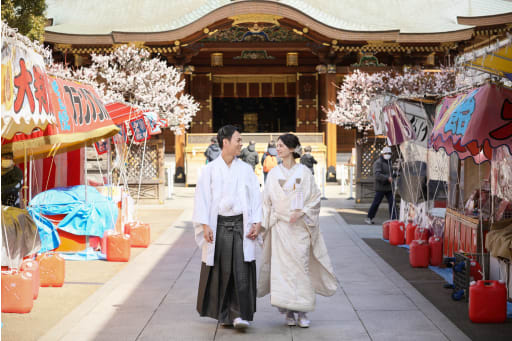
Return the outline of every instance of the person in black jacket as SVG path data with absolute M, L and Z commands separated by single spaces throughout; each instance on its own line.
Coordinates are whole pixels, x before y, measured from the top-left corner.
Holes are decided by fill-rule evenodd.
M 15 165 L 13 161 L 13 153 L 5 153 L 1 155 L 1 200 L 1 204 L 5 206 L 12 206 L 20 208 L 20 198 L 19 193 L 22 187 L 23 183 L 23 174 L 22 170 Z
M 254 170 L 256 165 L 258 164 L 259 160 L 258 152 L 255 150 L 255 146 L 256 142 L 252 140 L 251 140 L 248 146 L 242 150 L 240 155 L 240 159 L 245 162 L 252 166 L 253 170 Z
M 213 137 L 211 139 L 211 143 L 208 147 L 204 153 L 204 154 L 206 158 L 206 163 L 210 162 L 214 160 L 221 154 L 221 150 L 218 144 L 217 138 Z
M 314 174 L 314 164 L 317 164 L 317 162 L 311 153 L 312 149 L 311 146 L 308 146 L 304 148 L 304 155 L 302 155 L 300 159 L 300 163 L 304 164 L 306 166 L 311 170 L 312 174 Z
M 377 159 L 373 165 L 373 172 L 375 179 L 375 196 L 365 220 L 366 224 L 373 224 L 373 219 L 375 216 L 382 200 L 385 196 L 387 199 L 389 208 L 389 212 L 391 219 L 396 219 L 397 215 L 396 208 L 394 202 L 394 196 L 392 191 L 393 179 L 393 171 L 391 159 L 392 152 L 390 147 L 385 146 L 381 152 L 381 156 Z

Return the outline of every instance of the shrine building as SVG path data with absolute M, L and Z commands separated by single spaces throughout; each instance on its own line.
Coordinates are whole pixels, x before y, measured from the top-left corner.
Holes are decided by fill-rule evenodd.
M 256 140 L 260 152 L 265 151 L 267 141 L 283 132 L 297 132 L 304 146 L 309 144 L 320 154 L 326 168 L 328 181 L 335 177 L 337 153 L 350 153 L 357 137 L 356 129 L 346 129 L 327 122 L 323 108 L 329 108 L 336 100 L 336 85 L 342 82 L 344 75 L 357 68 L 363 71 L 374 72 L 393 68 L 400 72 L 406 66 L 420 66 L 428 70 L 453 63 L 454 57 L 468 49 L 489 44 L 512 29 L 512 2 L 496 0 L 420 0 L 398 1 L 323 0 L 241 1 L 215 0 L 153 0 L 137 1 L 115 0 L 47 0 L 49 25 L 45 30 L 45 42 L 52 47 L 56 59 L 79 66 L 89 64 L 91 53 L 108 53 L 121 44 L 133 44 L 165 58 L 184 72 L 187 82 L 187 90 L 202 105 L 186 135 L 175 136 L 169 131 L 164 133 L 166 151 L 175 152 L 177 169 L 187 173 L 186 159 L 192 162 L 198 153 L 200 157 L 211 136 L 224 124 L 235 124 L 242 128 L 245 144 L 251 139 Z

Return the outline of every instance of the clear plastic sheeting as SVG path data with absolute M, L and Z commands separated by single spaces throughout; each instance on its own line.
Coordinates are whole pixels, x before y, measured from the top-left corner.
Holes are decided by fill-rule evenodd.
M 503 146 L 502 147 L 495 149 L 493 153 L 493 159 L 491 165 L 491 181 L 492 195 L 498 196 L 500 198 L 512 202 L 512 158 L 507 148 Z
M 425 162 L 419 161 L 414 161 L 412 162 L 405 162 L 402 166 L 400 176 L 398 180 L 397 190 L 403 200 L 415 204 L 425 201 L 427 198 L 427 167 Z
M 427 227 L 428 225 L 427 206 L 427 202 L 423 202 L 415 204 L 407 201 L 401 200 L 400 209 L 400 221 L 406 222 L 411 221 L 419 227 Z
M 41 247 L 41 241 L 37 229 L 36 224 L 26 210 L 8 206 L 2 206 L 1 220 L 2 228 L 2 239 L 1 266 L 8 266 L 12 268 L 18 268 L 25 256 L 38 252 Z
M 436 151 L 432 149 L 428 149 L 428 169 L 429 179 L 432 180 L 448 181 L 449 169 L 449 156 L 443 151 Z

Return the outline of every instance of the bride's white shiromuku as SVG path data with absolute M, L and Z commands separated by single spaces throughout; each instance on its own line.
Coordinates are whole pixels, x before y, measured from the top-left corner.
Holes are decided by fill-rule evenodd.
M 334 294 L 337 288 L 337 282 L 319 226 L 319 219 L 321 195 L 310 170 L 302 164 L 295 164 L 292 168 L 288 169 L 281 164 L 273 168 L 268 174 L 263 197 L 263 254 L 258 283 L 258 296 L 262 297 L 270 293 L 272 305 L 286 310 L 307 312 L 315 309 L 315 293 L 325 296 L 330 296 Z M 304 215 L 294 223 L 290 223 L 291 216 L 294 211 L 301 211 Z

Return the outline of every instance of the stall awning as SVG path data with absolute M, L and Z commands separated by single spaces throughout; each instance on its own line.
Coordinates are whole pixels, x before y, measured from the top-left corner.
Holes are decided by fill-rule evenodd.
M 48 124 L 45 129 L 37 129 L 28 134 L 18 133 L 9 139 L 2 137 L 2 152 L 13 151 L 15 162 L 23 161 L 25 153 L 36 158 L 44 158 L 62 152 L 74 150 L 119 133 L 119 129 L 112 121 L 102 101 L 91 86 L 54 77 L 48 76 L 47 80 L 49 99 L 49 110 L 55 114 L 56 124 Z
M 381 97 L 372 101 L 370 105 L 370 118 L 374 127 L 374 132 L 378 135 L 386 135 L 388 146 L 399 145 L 406 141 L 411 141 L 426 146 L 426 141 L 432 125 L 429 118 L 425 107 L 420 103 L 407 100 L 399 100 L 391 98 Z
M 115 124 L 119 124 L 130 121 L 130 120 L 139 118 L 143 116 L 144 111 L 138 108 L 131 106 L 128 104 L 116 102 L 111 103 L 106 103 L 105 107 L 109 114 L 112 120 Z
M 488 48 L 483 48 L 483 51 L 476 51 L 474 55 L 480 55 L 476 58 L 469 59 L 464 64 L 465 66 L 485 72 L 507 78 L 512 81 L 512 41 L 509 39 L 500 43 L 500 47 L 488 53 L 484 50 Z
M 47 79 L 43 57 L 26 46 L 21 42 L 8 37 L 2 37 L 1 78 L 1 134 L 2 138 L 12 139 L 15 134 L 19 132 L 29 134 L 36 128 L 45 129 L 48 124 L 56 123 L 56 117 L 49 107 L 49 101 L 47 89 Z
M 511 150 L 512 142 L 512 90 L 495 84 L 488 84 L 481 87 L 467 91 L 454 97 L 445 97 L 437 107 L 436 119 L 430 141 L 435 150 L 445 149 L 448 154 L 456 153 L 461 160 L 472 156 L 477 164 L 492 159 L 492 149 L 505 145 Z
M 134 142 L 140 142 L 153 135 L 161 134 L 161 128 L 168 127 L 167 122 L 159 117 L 154 111 L 144 110 L 126 103 L 114 102 L 105 105 L 105 107 L 115 124 L 119 126 L 121 130 L 119 134 L 118 138 L 114 138 L 114 142 L 121 140 L 127 140 L 126 132 L 128 131 L 132 134 Z M 99 153 L 102 153 L 103 148 L 97 147 Z

